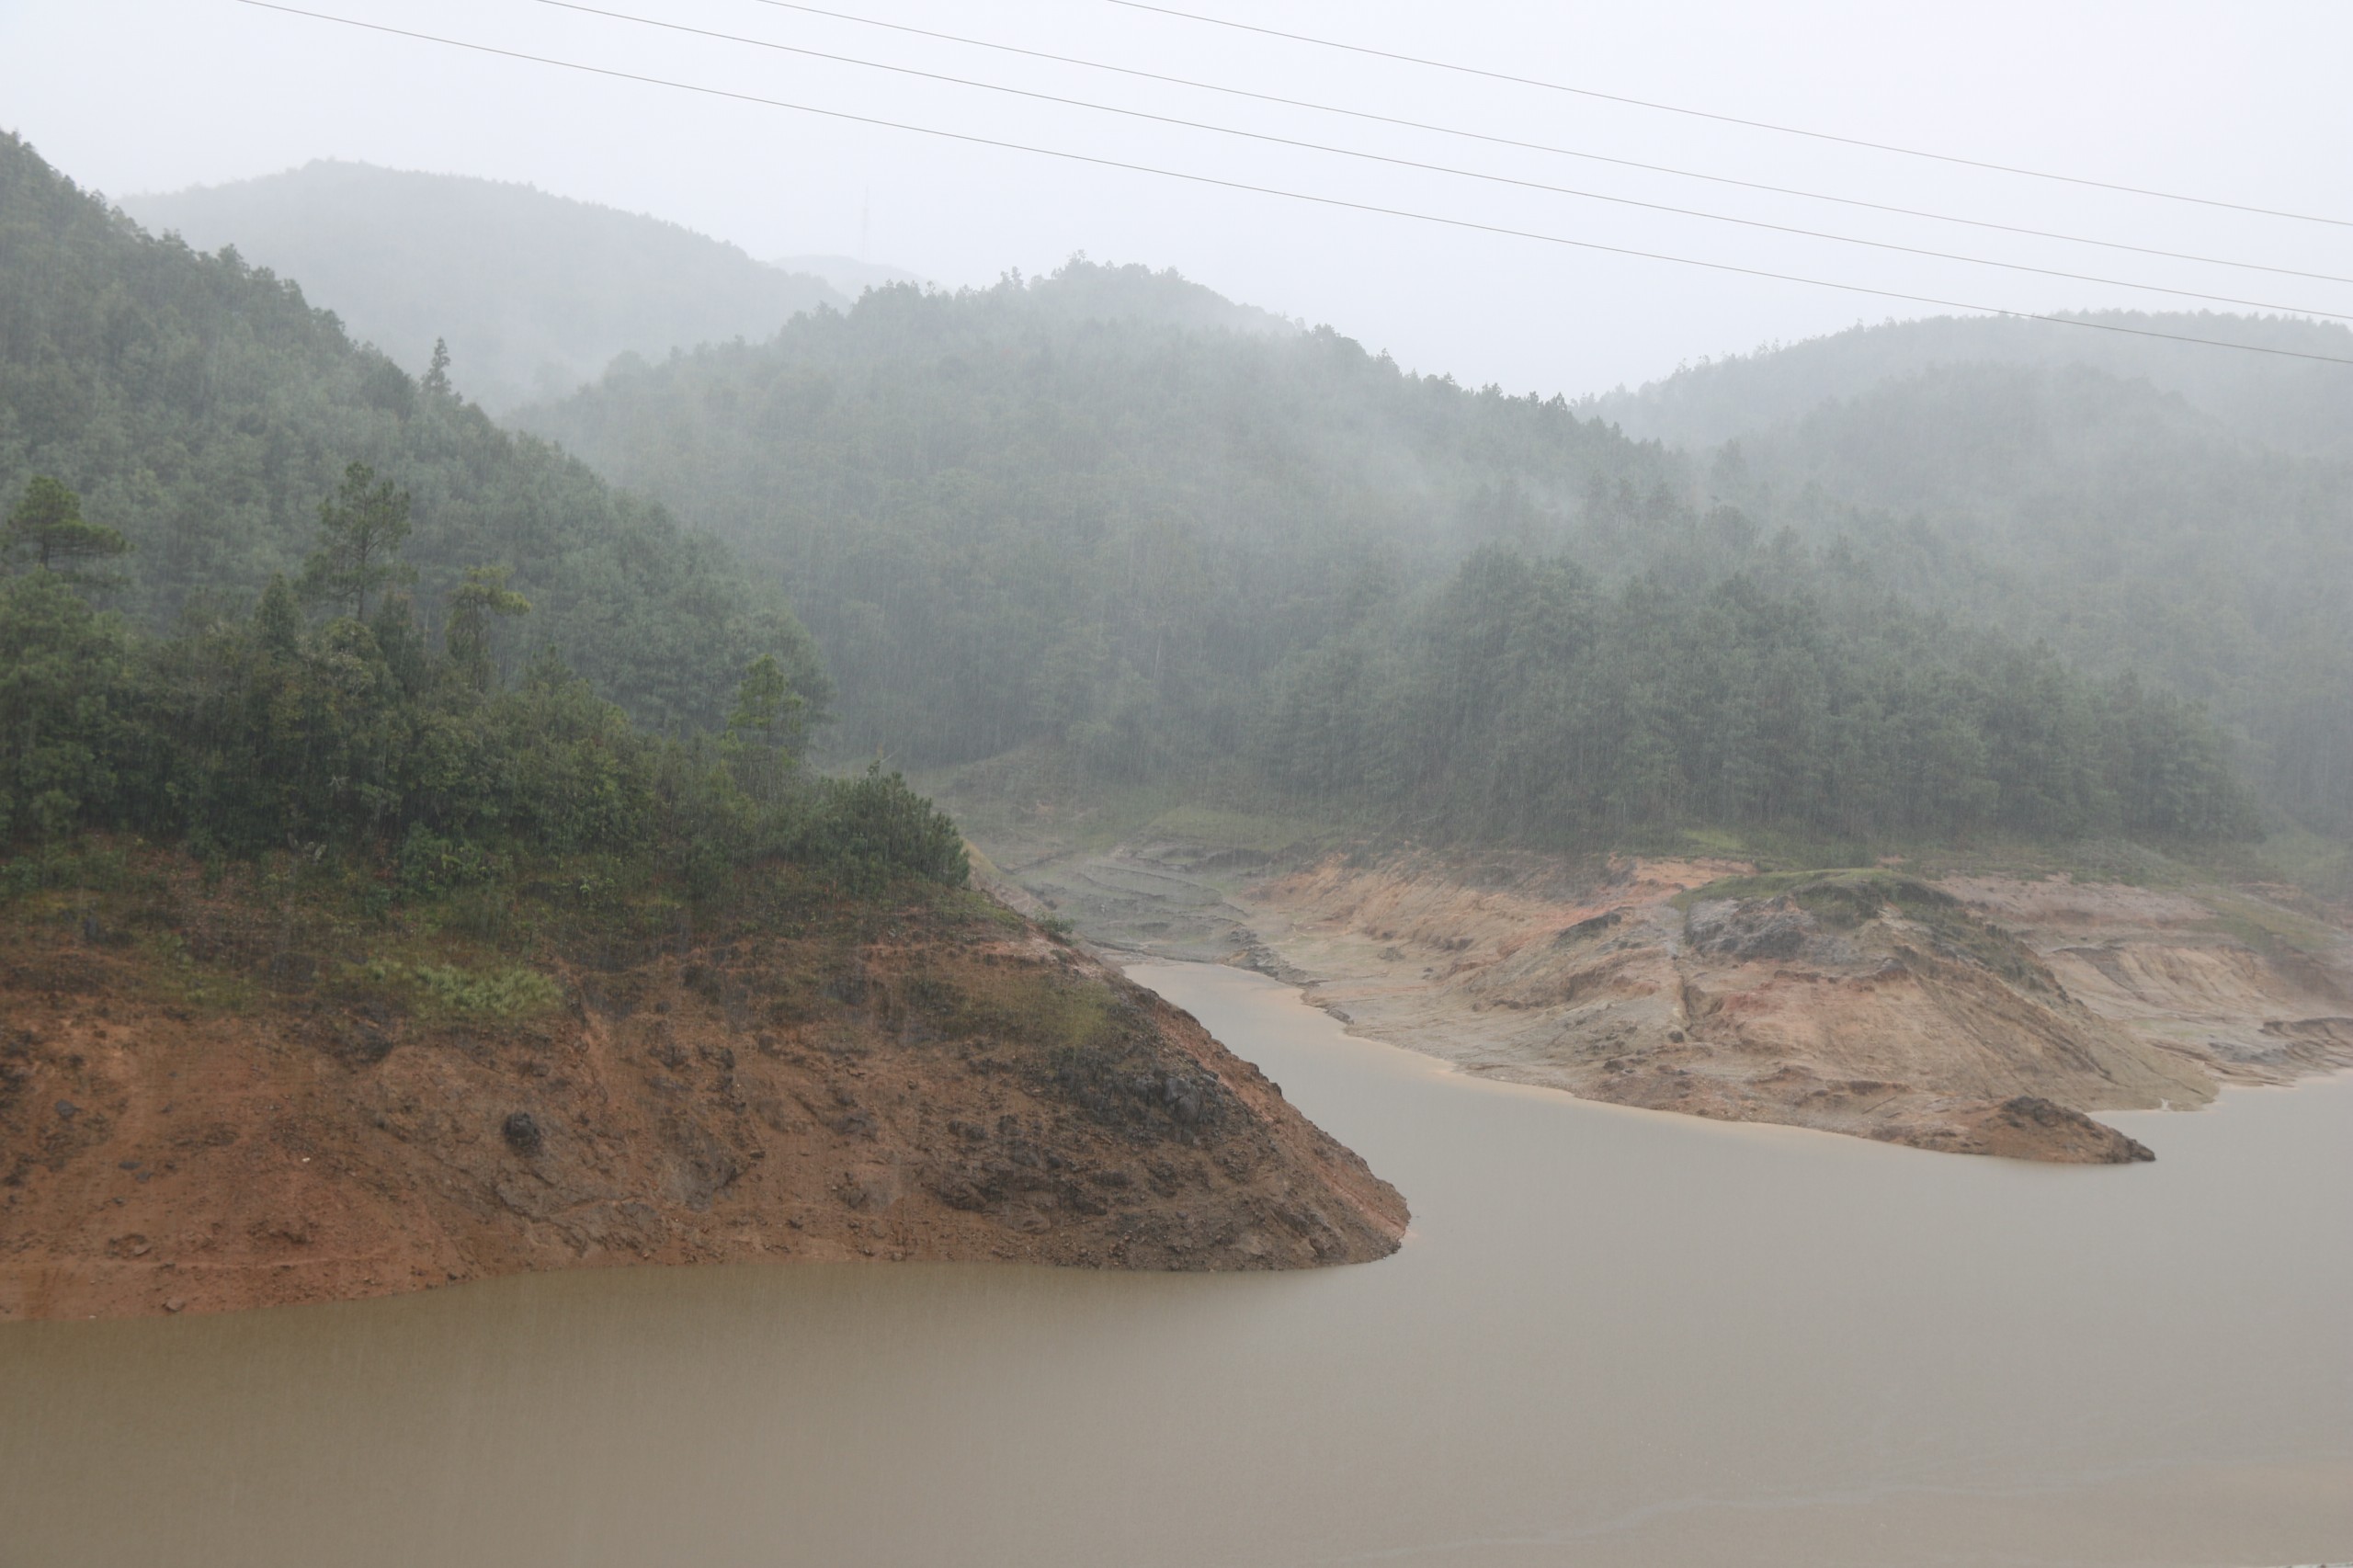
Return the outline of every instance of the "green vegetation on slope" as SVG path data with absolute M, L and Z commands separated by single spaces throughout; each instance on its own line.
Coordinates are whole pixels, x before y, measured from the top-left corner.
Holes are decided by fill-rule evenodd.
M 784 577 L 840 682 L 845 739 L 939 767 L 1028 749 L 1056 761 L 1002 772 L 1019 782 L 1075 778 L 1095 793 L 1153 776 L 1242 788 L 1270 810 L 1342 810 L 1421 833 L 1554 843 L 1649 827 L 1711 824 L 1907 839 L 1985 833 L 2206 838 L 2251 831 L 2254 815 L 2214 726 L 2161 686 L 2082 679 L 2050 653 L 1912 609 L 1848 545 L 1769 531 L 1741 507 L 1704 505 L 1682 460 L 1550 403 L 1410 375 L 1328 331 L 1300 332 L 1168 275 L 1074 263 L 1048 278 L 955 295 L 872 292 L 847 316 L 800 321 L 769 345 L 724 347 L 615 374 L 574 400 L 524 415 L 621 481 L 660 494 Z
M 357 464 L 321 517 L 317 561 L 334 612 L 314 620 L 284 577 L 274 577 L 248 615 L 210 618 L 168 639 L 146 639 L 90 604 L 62 572 L 36 566 L 0 581 L 0 846 L 58 846 L 88 830 L 131 831 L 218 858 L 285 852 L 358 869 L 385 901 L 511 886 L 529 872 L 595 882 L 619 876 L 678 878 L 690 894 L 723 885 L 735 867 L 789 862 L 856 892 L 907 876 L 961 885 L 967 869 L 954 826 L 892 776 L 812 780 L 799 771 L 808 710 L 771 655 L 747 667 L 723 733 L 685 740 L 649 736 L 549 655 L 504 689 L 485 655 L 494 619 L 529 613 L 495 571 L 473 574 L 457 592 L 437 652 L 395 584 L 404 498 Z M 374 606 L 364 597 L 370 577 L 351 565 L 363 535 L 373 539 Z M 41 855 L 8 868 L 39 881 Z
M 503 431 L 430 377 L 421 385 L 378 352 L 353 345 L 333 316 L 310 307 L 298 289 L 225 253 L 210 257 L 149 235 L 47 166 L 21 140 L 0 134 L 0 497 L 14 506 L 35 476 L 51 476 L 79 495 L 86 522 L 119 530 L 132 548 L 113 568 L 124 580 L 114 600 L 134 624 L 154 631 L 243 611 L 273 574 L 301 571 L 317 510 L 352 460 L 366 462 L 413 498 L 408 553 L 417 571 L 419 603 L 437 615 L 472 567 L 504 567 L 533 606 L 531 643 L 554 645 L 567 664 L 641 722 L 673 730 L 717 725 L 744 667 L 764 653 L 777 656 L 805 699 L 823 699 L 814 653 L 777 592 L 747 585 L 724 551 L 540 442 Z
M 1776 356 L 1688 374 L 1656 393 L 1714 402 L 1719 420 L 1745 414 L 1747 433 L 1701 459 L 1711 498 L 1834 553 L 1913 604 L 2048 643 L 2067 661 L 2106 677 L 2128 674 L 2204 705 L 2235 739 L 2242 764 L 2268 805 L 2290 822 L 2340 837 L 2353 835 L 2353 369 L 2180 348 L 2213 360 L 2201 379 L 2177 365 L 2176 391 L 2088 366 L 1962 359 L 1870 381 L 1870 371 L 1914 336 L 1943 346 L 1966 324 L 1925 323 L 1871 330 L 1789 350 L 1791 375 L 1837 369 L 1863 389 L 1822 404 L 1780 403 Z M 2293 402 L 2303 413 L 2266 439 L 2243 434 L 2255 416 Z M 2283 336 L 2295 323 L 2237 323 Z M 2342 339 L 2343 328 L 2310 327 L 2306 336 Z M 2334 419 L 2335 441 L 2312 419 Z
M 1131 778 L 1240 749 L 1271 668 L 1340 626 L 1355 602 L 1461 553 L 1458 540 L 1500 526 L 1496 488 L 1566 506 L 1594 483 L 1650 485 L 1660 471 L 1651 455 L 1550 404 L 1410 376 L 1330 331 L 1303 332 L 1175 277 L 1075 262 L 1050 278 L 949 295 L 896 288 L 870 291 L 849 314 L 800 319 L 769 344 L 712 347 L 662 365 L 620 369 L 580 397 L 519 415 L 620 482 L 656 494 L 787 581 L 840 687 L 845 751 L 884 745 L 918 765 L 972 760 L 1038 742 L 1074 746 L 1098 769 Z
M 1991 832 L 2043 839 L 2118 834 L 2163 840 L 2208 839 L 2252 833 L 2255 814 L 2215 730 L 2195 709 L 2125 677 L 2097 686 L 2073 674 L 2048 652 L 1972 636 L 1870 597 L 1826 602 L 1819 594 L 1842 586 L 1797 553 L 1712 580 L 1654 570 L 1612 593 L 1575 562 L 1492 547 L 1470 558 L 1431 600 L 1402 621 L 1375 617 L 1303 656 L 1278 685 L 1257 743 L 1269 772 L 1302 794 L 1392 805 L 1421 830 L 1558 844 L 1665 823 L 1798 829 L 1859 842 L 1958 837 Z

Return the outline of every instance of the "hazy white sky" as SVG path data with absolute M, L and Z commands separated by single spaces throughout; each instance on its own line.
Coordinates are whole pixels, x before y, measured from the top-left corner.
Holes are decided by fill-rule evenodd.
M 1415 368 L 1570 395 L 1655 378 L 1678 363 L 1926 307 L 1225 190 L 483 56 L 216 0 L 0 0 L 0 119 L 82 183 L 116 195 L 244 178 L 325 156 L 507 179 L 674 220 L 765 255 L 860 251 L 953 284 L 1051 268 L 1070 253 L 1175 267 L 1238 299 L 1337 328 Z M 1188 9 L 1715 111 L 2131 184 L 2353 220 L 2353 6 L 2336 4 L 1857 3 L 1537 5 L 1495 0 L 1172 0 Z M 1285 148 L 671 32 L 529 0 L 295 0 L 308 8 L 727 90 L 1388 207 L 2019 310 L 2194 304 L 2160 294 L 1894 255 Z M 823 0 L 829 9 L 1572 148 L 2038 228 L 2353 278 L 2353 227 L 2289 222 L 1970 170 L 1349 55 L 1087 0 Z M 1998 234 L 1409 131 L 923 40 L 749 0 L 593 0 L 604 9 L 1120 106 L 1648 200 L 2143 282 L 2353 314 L 2353 286 Z

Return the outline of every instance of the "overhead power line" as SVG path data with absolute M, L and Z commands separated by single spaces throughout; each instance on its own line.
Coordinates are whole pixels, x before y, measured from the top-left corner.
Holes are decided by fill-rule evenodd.
M 763 6 L 971 47 L 1295 108 L 1652 173 L 1912 218 L 2169 259 L 2334 283 L 2353 283 L 2352 277 L 2202 255 L 1930 210 L 1675 166 L 1259 91 L 917 27 L 787 0 L 753 0 Z
M 1407 158 L 1097 102 L 610 10 L 573 0 L 538 0 L 544 6 L 691 36 L 1112 115 L 1409 169 L 1893 253 L 2253 309 L 2353 322 L 2353 315 L 2312 307 L 2136 281 L 1822 231 Z
M 2353 221 L 2269 208 L 2014 165 L 1756 119 L 1519 75 L 1176 9 L 1142 0 L 1106 0 L 1108 4 L 1438 70 L 1748 128 L 2010 175 L 2266 216 L 2340 227 L 2353 227 Z
M 2075 317 L 2034 312 L 1629 247 L 1183 171 L 917 124 L 600 66 L 301 8 L 267 0 L 236 0 L 248 6 L 465 51 L 608 78 L 977 145 L 1354 211 L 1579 249 L 1904 301 L 2141 337 L 2352 367 L 2353 358 L 2204 337 Z

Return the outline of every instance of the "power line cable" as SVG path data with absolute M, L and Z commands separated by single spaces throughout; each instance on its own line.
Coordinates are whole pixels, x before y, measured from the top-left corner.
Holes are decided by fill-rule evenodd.
M 2106 277 L 1800 227 L 1334 145 L 1058 95 L 609 10 L 572 0 L 538 0 L 544 6 L 682 34 L 1103 113 L 1411 169 L 1889 252 L 2259 310 L 2353 323 L 2353 315 L 2310 307 Z
M 775 108 L 856 123 L 1201 185 L 1552 244 L 1915 303 L 2148 338 L 2352 367 L 2353 358 L 2190 335 L 2083 318 L 2033 312 L 1656 252 L 1224 178 L 916 124 L 595 65 L 300 8 L 268 0 L 235 0 L 249 6 L 489 55 L 763 107 Z
M 1912 218 L 2204 265 L 2250 270 L 2326 282 L 2353 284 L 2353 277 L 2207 256 L 1924 210 L 1659 164 L 1254 90 L 917 27 L 786 0 L 753 0 L 763 6 L 948 42 L 1286 107 L 1631 169 Z
M 2266 216 L 2340 227 L 2353 227 L 2353 221 L 2263 207 L 2007 165 L 1725 114 L 1529 77 L 1181 10 L 1140 0 L 1106 0 L 1108 4 L 1187 20 L 1440 70 L 1703 119 L 2010 175 Z

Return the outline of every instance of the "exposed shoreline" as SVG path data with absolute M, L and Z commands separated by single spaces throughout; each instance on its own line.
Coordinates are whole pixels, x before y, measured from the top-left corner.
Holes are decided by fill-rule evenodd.
M 1237 962 L 1289 982 L 1355 1033 L 1428 1053 L 1470 1074 L 1558 1089 L 1590 1099 L 1722 1119 L 1785 1123 L 1936 1150 L 2070 1163 L 2126 1163 L 2153 1156 L 2141 1142 L 2093 1118 L 2110 1109 L 2195 1108 L 2230 1084 L 2279 1084 L 2353 1065 L 2353 935 L 2245 889 L 2181 892 L 2027 875 L 1910 879 L 1890 870 L 1756 885 L 1745 863 L 1626 858 L 1583 863 L 1533 854 L 1335 856 L 1294 867 L 1194 844 L 1138 842 L 1098 856 L 1047 848 L 1028 858 L 1024 877 L 1095 938 L 1145 953 Z M 2293 929 L 2301 946 L 2268 938 Z

